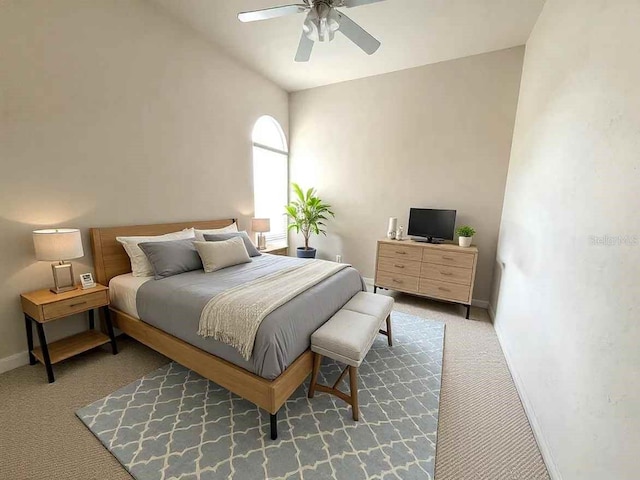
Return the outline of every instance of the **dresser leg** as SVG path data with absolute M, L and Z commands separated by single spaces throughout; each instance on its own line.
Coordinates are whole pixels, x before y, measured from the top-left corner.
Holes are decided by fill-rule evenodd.
M 28 345 L 29 365 L 34 365 L 38 362 L 32 352 L 34 347 L 33 342 L 33 336 L 32 321 L 29 316 L 25 314 L 24 316 L 27 338 Z
M 109 308 L 105 306 L 104 312 L 105 310 L 105 324 L 107 329 L 108 335 L 111 341 L 112 351 L 113 355 L 116 355 L 118 352 L 116 340 L 114 331 L 111 319 Z
M 470 313 L 470 311 L 471 305 L 467 305 L 466 308 L 466 319 L 469 319 Z
M 373 294 L 377 293 L 377 286 L 374 285 L 373 293 L 375 293 Z
M 43 324 L 39 322 L 36 322 L 36 327 L 40 343 L 40 346 L 47 373 L 49 383 L 54 383 L 55 380 L 52 366 L 50 358 Z

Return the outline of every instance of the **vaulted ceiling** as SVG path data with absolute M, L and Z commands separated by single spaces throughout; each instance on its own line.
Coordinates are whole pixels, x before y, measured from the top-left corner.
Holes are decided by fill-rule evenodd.
M 295 0 L 150 0 L 193 27 L 228 53 L 289 91 L 293 91 L 425 65 L 525 44 L 543 6 L 545 0 L 388 0 L 343 11 L 383 43 L 381 47 L 373 56 L 368 56 L 341 34 L 337 34 L 333 42 L 326 44 L 316 44 L 309 63 L 295 63 L 294 58 L 300 37 L 304 14 L 251 23 L 240 23 L 236 16 L 238 12 L 292 3 L 302 3 Z

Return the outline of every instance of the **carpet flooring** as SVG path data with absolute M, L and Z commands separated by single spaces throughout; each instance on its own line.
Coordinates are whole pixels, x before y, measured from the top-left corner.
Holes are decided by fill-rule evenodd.
M 437 480 L 454 479 L 495 480 L 524 479 L 541 480 L 549 478 L 492 326 L 485 310 L 473 308 L 468 322 L 462 317 L 462 307 L 397 294 L 395 309 L 413 315 L 444 322 L 446 330 L 435 475 Z M 76 417 L 76 410 L 105 396 L 166 364 L 166 358 L 130 339 L 119 340 L 120 354 L 114 357 L 106 350 L 96 350 L 68 360 L 56 366 L 56 383 L 48 385 L 43 366 L 25 366 L 0 375 L 0 479 L 90 479 L 131 480 L 129 474 Z

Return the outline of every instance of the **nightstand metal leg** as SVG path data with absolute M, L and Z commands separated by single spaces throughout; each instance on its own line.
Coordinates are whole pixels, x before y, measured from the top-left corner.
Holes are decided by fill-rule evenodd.
M 39 322 L 35 322 L 38 334 L 40 345 L 41 350 L 47 373 L 49 383 L 54 383 L 55 380 L 52 366 L 50 358 L 43 324 Z
M 377 293 L 377 286 L 374 285 L 373 292 L 374 294 Z
M 92 309 L 88 311 L 89 321 L 89 328 L 90 330 L 94 330 L 95 326 L 95 321 L 94 310 Z
M 33 341 L 33 332 L 31 316 L 30 318 L 26 313 L 24 316 L 26 329 L 28 346 L 29 362 L 30 365 L 34 365 L 37 363 L 37 359 L 35 357 L 32 352 L 34 348 Z
M 105 306 L 104 310 L 104 314 L 105 324 L 107 329 L 108 335 L 111 341 L 112 351 L 113 355 L 116 355 L 118 352 L 116 340 L 114 331 L 111 319 L 109 308 Z

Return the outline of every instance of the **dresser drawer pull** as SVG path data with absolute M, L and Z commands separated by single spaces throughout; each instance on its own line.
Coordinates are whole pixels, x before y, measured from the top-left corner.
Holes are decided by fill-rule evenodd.
M 455 261 L 455 259 L 451 257 L 445 256 L 442 257 L 444 260 Z
M 397 254 L 406 255 L 407 252 L 403 251 L 396 251 L 395 253 Z
M 77 303 L 73 304 L 70 304 L 69 307 L 72 308 L 77 307 L 83 305 L 84 305 L 88 302 L 86 301 Z
M 394 283 L 398 283 L 400 284 L 404 282 L 401 280 L 395 279 L 394 277 L 393 281 Z
M 447 276 L 451 276 L 454 274 L 450 272 L 440 272 L 441 275 Z
M 442 287 L 438 287 L 439 290 L 447 292 L 450 292 L 450 289 L 449 289 Z
M 405 267 L 404 265 L 395 264 L 394 267 L 402 269 L 406 268 Z

